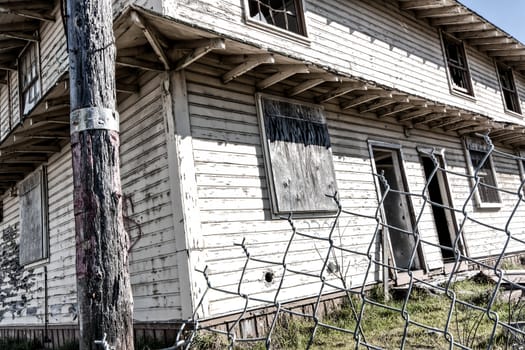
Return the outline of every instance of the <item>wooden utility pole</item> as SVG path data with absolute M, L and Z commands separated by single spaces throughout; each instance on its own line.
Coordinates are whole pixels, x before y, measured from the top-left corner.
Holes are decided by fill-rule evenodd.
M 80 332 L 80 350 L 102 349 L 133 350 L 132 297 L 128 266 L 128 253 L 129 239 L 124 229 L 122 217 L 122 199 L 119 166 L 119 128 L 118 114 L 115 109 L 116 92 L 115 85 L 115 47 L 113 31 L 111 0 L 67 0 L 67 28 L 69 59 L 72 161 L 74 181 L 74 210 L 75 216 L 77 289 Z

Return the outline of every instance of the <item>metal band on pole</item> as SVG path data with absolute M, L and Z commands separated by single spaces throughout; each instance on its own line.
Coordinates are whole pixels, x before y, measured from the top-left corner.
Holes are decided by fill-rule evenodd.
M 101 129 L 108 130 L 119 131 L 119 113 L 111 109 L 98 107 L 89 107 L 75 110 L 70 113 L 71 123 L 71 134 L 87 130 Z

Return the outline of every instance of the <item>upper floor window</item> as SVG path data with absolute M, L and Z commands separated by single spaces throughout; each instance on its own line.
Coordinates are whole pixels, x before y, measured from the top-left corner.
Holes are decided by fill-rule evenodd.
M 520 102 L 514 80 L 513 74 L 511 68 L 506 67 L 500 64 L 497 64 L 497 67 L 500 84 L 502 91 L 505 107 L 509 111 L 521 114 Z
M 38 47 L 36 43 L 31 43 L 25 50 L 19 60 L 20 93 L 22 106 L 22 115 L 27 115 L 35 106 L 41 96 L 40 67 L 38 51 Z
M 500 207 L 501 199 L 499 193 L 492 156 L 489 152 L 488 146 L 481 140 L 466 138 L 466 145 L 470 162 L 470 166 L 471 174 L 475 176 L 474 180 L 479 180 L 478 186 L 475 193 L 475 197 L 479 208 L 495 208 Z
M 256 21 L 274 26 L 290 32 L 304 36 L 306 36 L 306 28 L 302 3 L 302 0 L 248 0 L 248 4 L 249 18 Z
M 453 91 L 459 92 L 473 96 L 473 91 L 470 74 L 468 66 L 467 59 L 463 44 L 462 42 L 444 33 L 442 35 L 444 49 L 450 82 Z

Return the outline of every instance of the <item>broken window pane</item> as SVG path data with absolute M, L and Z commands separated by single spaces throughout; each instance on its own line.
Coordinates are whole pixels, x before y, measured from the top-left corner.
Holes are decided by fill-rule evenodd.
M 303 13 L 301 4 L 301 0 L 249 0 L 249 18 L 268 24 L 302 35 L 306 34 L 304 23 Z

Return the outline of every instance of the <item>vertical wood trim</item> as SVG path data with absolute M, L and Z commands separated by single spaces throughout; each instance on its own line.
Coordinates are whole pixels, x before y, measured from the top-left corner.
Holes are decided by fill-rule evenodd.
M 182 318 L 186 319 L 191 317 L 205 287 L 203 278 L 199 278 L 195 268 L 203 269 L 204 260 L 202 255 L 203 241 L 197 196 L 197 188 L 188 102 L 185 71 L 177 71 L 165 74 L 161 80 L 163 91 L 163 104 L 166 132 L 166 137 L 171 197 L 177 253 L 177 262 L 179 273 Z

